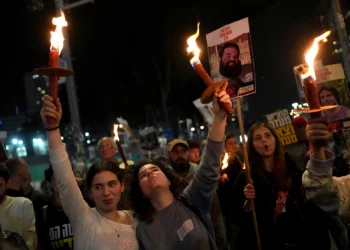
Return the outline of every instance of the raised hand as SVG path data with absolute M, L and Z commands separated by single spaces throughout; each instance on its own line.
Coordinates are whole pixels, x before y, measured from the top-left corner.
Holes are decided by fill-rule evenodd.
M 226 118 L 226 114 L 227 115 L 224 109 L 219 104 L 219 103 L 223 103 L 232 106 L 232 103 L 229 96 L 226 92 L 227 83 L 223 85 L 220 90 L 216 92 L 213 98 L 213 112 L 216 117 L 222 118 Z
M 41 109 L 40 114 L 42 120 L 45 127 L 45 128 L 49 128 L 49 126 L 54 127 L 60 126 L 59 125 L 62 115 L 62 107 L 60 102 L 58 98 L 56 99 L 54 104 L 53 98 L 50 96 L 46 95 L 42 98 L 44 98 L 43 105 Z M 52 118 L 53 123 L 49 125 L 48 122 L 48 117 Z
M 318 150 L 322 148 L 327 144 L 329 136 L 328 128 L 323 119 L 313 119 L 311 118 L 308 122 L 308 124 L 306 128 L 306 134 L 309 142 L 312 148 L 312 150 Z

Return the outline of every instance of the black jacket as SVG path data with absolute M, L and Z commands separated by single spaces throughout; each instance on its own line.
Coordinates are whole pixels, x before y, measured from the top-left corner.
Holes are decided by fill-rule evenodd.
M 241 160 L 238 160 L 237 157 L 232 161 L 230 162 L 229 163 L 227 168 L 221 171 L 221 174 L 227 174 L 228 178 L 228 181 L 219 183 L 217 193 L 220 203 L 223 216 L 230 216 L 230 210 L 231 210 L 230 206 L 231 204 L 230 199 L 228 199 L 232 190 L 234 184 L 237 178 L 237 177 L 242 169 L 242 164 Z
M 258 174 L 257 166 L 251 165 L 251 174 L 253 181 L 256 195 L 255 202 L 255 207 L 262 248 L 264 250 L 276 249 L 281 250 L 287 249 L 292 250 L 316 249 L 321 250 L 330 249 L 330 244 L 327 227 L 325 222 L 326 216 L 322 210 L 307 201 L 302 185 L 302 171 L 298 169 L 295 163 L 288 154 L 285 155 L 287 175 L 291 181 L 291 187 L 288 191 L 288 195 L 285 207 L 285 212 L 282 213 L 275 223 L 273 211 L 275 207 L 278 191 L 273 174 L 263 171 L 262 175 Z M 233 189 L 231 201 L 232 203 L 232 223 L 240 227 L 240 232 L 238 245 L 238 249 L 251 250 L 257 249 L 252 213 L 244 211 L 243 205 L 246 200 L 243 191 L 246 184 L 245 169 L 241 173 L 238 177 Z

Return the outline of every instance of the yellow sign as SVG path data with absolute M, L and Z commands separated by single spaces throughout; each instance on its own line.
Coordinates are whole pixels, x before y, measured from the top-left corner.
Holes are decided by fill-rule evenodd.
M 298 141 L 292 122 L 292 120 L 287 109 L 286 109 L 279 111 L 266 115 L 267 120 L 270 126 L 272 126 L 275 130 L 283 146 L 295 143 Z

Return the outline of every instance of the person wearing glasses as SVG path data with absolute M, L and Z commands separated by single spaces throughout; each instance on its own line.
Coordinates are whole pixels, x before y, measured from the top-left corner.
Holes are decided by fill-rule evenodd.
M 118 150 L 115 142 L 113 138 L 107 137 L 103 137 L 103 138 L 99 140 L 97 145 L 100 153 L 101 158 L 104 160 L 109 160 L 116 161 L 116 154 Z
M 101 158 L 104 160 L 117 162 L 115 163 L 119 164 L 119 168 L 124 169 L 125 169 L 125 165 L 123 162 L 119 161 L 116 159 L 116 155 L 118 152 L 117 146 L 113 138 L 109 137 L 102 137 L 104 138 L 100 139 L 97 145 L 100 152 Z M 127 160 L 128 165 L 134 165 L 134 161 L 130 160 Z

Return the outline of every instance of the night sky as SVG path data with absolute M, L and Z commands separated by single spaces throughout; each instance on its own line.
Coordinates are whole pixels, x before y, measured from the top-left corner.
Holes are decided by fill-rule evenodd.
M 201 60 L 205 67 L 209 69 L 206 51 L 205 34 L 232 22 L 249 16 L 257 81 L 257 93 L 246 98 L 249 103 L 249 111 L 247 115 L 254 120 L 262 120 L 262 115 L 283 108 L 290 108 L 291 103 L 299 101 L 292 67 L 303 62 L 303 54 L 314 38 L 323 32 L 316 6 L 320 1 L 312 0 L 276 1 L 250 0 L 223 1 L 206 4 L 202 3 L 183 5 L 172 3 L 170 5 L 150 3 L 140 5 L 133 1 L 128 3 L 112 0 L 96 0 L 94 4 L 87 4 L 65 13 L 69 26 L 68 30 L 71 49 L 82 124 L 84 128 L 92 128 L 97 125 L 102 127 L 111 122 L 117 117 L 122 116 L 135 128 L 153 123 L 151 117 L 147 117 L 147 111 L 154 110 L 155 117 L 160 120 L 161 112 L 160 83 L 158 79 L 155 63 L 162 74 L 165 70 L 166 62 L 170 62 L 170 74 L 171 87 L 168 100 L 169 114 L 173 125 L 178 117 L 182 119 L 195 117 L 202 119 L 192 102 L 200 96 L 205 87 L 191 67 L 186 52 L 186 39 L 196 31 L 196 22 L 201 21 L 201 35 L 197 42 L 202 48 Z M 20 106 L 20 111 L 25 112 L 25 101 L 23 81 L 24 73 L 47 64 L 49 48 L 49 31 L 55 29 L 51 24 L 51 18 L 55 15 L 53 1 L 44 1 L 44 7 L 41 11 L 31 12 L 27 10 L 26 5 L 29 1 L 18 1 L 8 8 L 12 21 L 4 21 L 5 30 L 9 30 L 9 35 L 1 34 L 6 45 L 2 59 L 7 62 L 2 74 L 2 78 L 1 115 L 14 114 L 16 105 Z M 65 109 L 67 106 L 65 87 L 61 85 L 59 93 Z M 63 115 L 69 120 L 68 110 Z

